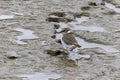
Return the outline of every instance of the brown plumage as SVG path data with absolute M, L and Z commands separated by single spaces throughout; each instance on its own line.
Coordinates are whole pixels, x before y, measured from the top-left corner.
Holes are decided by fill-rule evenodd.
M 63 35 L 62 39 L 64 42 L 65 43 L 68 45 L 73 45 L 77 47 L 81 47 L 78 43 L 76 39 L 75 40 L 75 35 L 71 32 L 69 28 L 64 28 L 62 31 Z
M 78 47 L 80 47 L 80 46 L 77 42 L 73 33 L 67 33 L 63 34 L 62 40 L 68 45 L 74 45 Z

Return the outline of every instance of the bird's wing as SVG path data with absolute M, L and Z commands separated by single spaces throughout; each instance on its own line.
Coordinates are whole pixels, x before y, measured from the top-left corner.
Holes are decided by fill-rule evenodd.
M 69 45 L 77 45 L 78 44 L 76 40 L 74 35 L 72 34 L 65 34 L 62 39 L 63 39 L 64 42 Z

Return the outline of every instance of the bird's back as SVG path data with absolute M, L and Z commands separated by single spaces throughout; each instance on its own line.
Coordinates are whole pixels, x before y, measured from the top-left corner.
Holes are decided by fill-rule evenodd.
M 68 45 L 72 45 L 79 46 L 79 44 L 77 42 L 73 33 L 67 33 L 63 35 L 62 40 Z

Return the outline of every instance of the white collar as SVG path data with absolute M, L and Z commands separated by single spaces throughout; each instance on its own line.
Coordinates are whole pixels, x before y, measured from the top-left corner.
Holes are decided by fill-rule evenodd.
M 66 33 L 71 33 L 73 31 L 69 31 Z

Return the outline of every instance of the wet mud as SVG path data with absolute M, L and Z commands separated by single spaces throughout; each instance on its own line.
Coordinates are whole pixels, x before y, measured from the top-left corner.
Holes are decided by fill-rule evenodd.
M 120 7 L 119 9 L 120 1 L 118 0 L 70 0 L 72 1 L 64 0 L 10 0 L 1 0 L 0 3 L 0 80 L 120 80 L 120 63 L 119 65 L 120 58 L 120 28 Z M 68 45 L 62 45 L 61 38 L 62 40 L 62 35 L 61 30 L 64 28 L 69 28 L 73 33 L 78 43 L 81 47 L 76 47 L 71 51 L 63 47 Z

